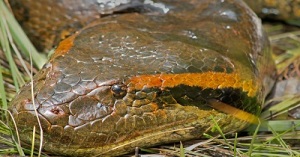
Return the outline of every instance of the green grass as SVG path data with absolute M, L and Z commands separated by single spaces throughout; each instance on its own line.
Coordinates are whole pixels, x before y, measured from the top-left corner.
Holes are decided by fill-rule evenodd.
M 33 151 L 22 148 L 18 136 L 12 136 L 13 130 L 7 125 L 6 118 L 10 116 L 9 112 L 7 110 L 8 106 L 8 102 L 13 98 L 15 94 L 25 82 L 29 81 L 32 77 L 32 71 L 37 71 L 34 69 L 40 69 L 46 61 L 46 57 L 37 52 L 35 48 L 31 43 L 9 10 L 4 3 L 4 1 L 0 0 L 0 60 L 1 58 L 0 67 L 0 110 L 1 114 L 0 121 L 0 155 L 15 154 L 22 156 L 26 153 L 27 154 L 33 153 Z
M 260 118 L 263 120 L 260 126 L 250 126 L 247 130 L 252 135 L 227 134 L 225 135 L 215 120 L 215 131 L 219 133 L 219 136 L 213 136 L 205 134 L 206 139 L 183 142 L 174 146 L 167 145 L 141 150 L 153 153 L 163 153 L 181 156 L 193 155 L 206 157 L 216 153 L 220 155 L 241 156 L 276 156 L 280 157 L 287 156 L 300 156 L 300 142 L 295 141 L 300 139 L 300 120 L 295 120 L 287 118 L 289 111 L 298 107 L 300 103 L 300 94 L 291 94 L 270 100 L 266 103 L 276 102 L 280 102 L 263 112 Z M 46 60 L 45 56 L 40 54 L 36 50 L 15 20 L 2 0 L 0 0 L 0 93 L 0 106 L 1 110 L 0 125 L 0 155 L 14 154 L 18 154 L 22 156 L 25 154 L 36 155 L 38 152 L 22 148 L 19 142 L 18 136 L 12 136 L 12 128 L 7 126 L 6 117 L 10 115 L 7 109 L 9 102 L 24 83 L 32 78 L 32 74 L 36 69 L 40 69 Z M 284 53 L 276 53 L 274 56 L 279 71 L 284 73 L 291 64 L 298 65 L 300 61 L 300 40 L 298 40 L 300 34 L 299 30 L 294 32 L 282 32 L 270 36 L 270 40 Z M 286 26 L 279 24 L 268 28 L 269 33 L 275 31 L 280 31 Z M 289 43 L 287 48 L 280 41 Z M 288 70 L 286 73 L 289 74 Z

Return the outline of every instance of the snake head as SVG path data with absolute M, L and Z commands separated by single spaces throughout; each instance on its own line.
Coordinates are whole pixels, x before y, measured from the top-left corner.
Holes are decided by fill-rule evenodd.
M 200 1 L 177 1 L 169 5 L 174 5 L 174 9 L 165 14 L 146 14 L 132 13 L 106 17 L 96 21 L 60 43 L 49 62 L 34 78 L 32 82 L 24 86 L 12 102 L 10 109 L 18 127 L 22 141 L 28 144 L 32 142 L 33 127 L 41 126 L 41 130 L 36 130 L 37 138 L 43 138 L 44 149 L 55 154 L 74 156 L 75 155 L 89 156 L 96 155 L 118 155 L 133 150 L 136 146 L 144 147 L 202 137 L 203 133 L 212 132 L 214 125 L 213 117 L 224 132 L 239 131 L 249 124 L 245 113 L 255 115 L 259 114 L 266 90 L 271 85 L 263 84 L 274 71 L 267 38 L 261 29 L 261 24 L 255 14 L 241 1 L 232 0 L 224 1 L 214 0 Z

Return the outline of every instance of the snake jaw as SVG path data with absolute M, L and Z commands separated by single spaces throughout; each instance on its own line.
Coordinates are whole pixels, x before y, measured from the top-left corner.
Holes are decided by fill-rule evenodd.
M 124 146 L 122 150 L 130 147 L 126 142 L 138 144 L 146 137 L 156 139 L 156 143 L 159 139 L 154 138 L 152 132 L 160 128 L 165 132 L 157 135 L 161 135 L 174 137 L 174 140 L 195 138 L 200 136 L 198 131 L 203 132 L 203 126 L 209 131 L 213 124 L 201 124 L 210 121 L 204 118 L 212 115 L 218 117 L 217 120 L 222 125 L 226 126 L 230 123 L 219 118 L 224 116 L 224 119 L 230 119 L 231 115 L 226 115 L 210 109 L 204 109 L 205 103 L 202 102 L 190 103 L 199 105 L 197 106 L 184 105 L 191 100 L 190 96 L 186 93 L 178 99 L 172 95 L 178 95 L 178 90 L 172 91 L 174 89 L 185 89 L 184 92 L 191 91 L 196 87 L 190 86 L 188 90 L 178 85 L 170 87 L 166 86 L 163 88 L 156 86 L 137 85 L 134 81 L 126 81 L 127 93 L 122 97 L 116 97 L 114 91 L 112 91 L 112 86 L 121 84 L 119 80 L 111 80 L 92 90 L 85 95 L 81 95 L 70 103 L 65 103 L 53 106 L 45 101 L 41 104 L 38 103 L 38 111 L 40 115 L 38 116 L 41 120 L 45 135 L 45 140 L 55 143 L 59 142 L 60 146 L 65 147 L 72 145 L 72 149 L 89 149 L 93 150 L 101 147 L 106 150 L 110 150 L 116 143 Z M 19 112 L 16 117 L 18 125 L 23 129 L 23 139 L 29 143 L 32 140 L 25 137 L 31 135 L 31 127 L 36 125 L 37 121 L 25 122 L 25 118 L 28 118 L 28 112 L 32 118 L 36 118 L 33 111 L 27 111 L 23 112 Z M 240 125 L 240 129 L 248 123 L 240 120 L 232 120 Z M 143 84 L 152 85 L 152 83 L 148 83 L 144 81 Z M 23 101 L 30 106 L 30 101 Z M 162 83 L 168 84 L 168 82 L 160 81 Z M 224 130 L 231 130 L 225 127 Z M 173 132 L 171 128 L 176 129 Z M 186 129 L 190 131 L 181 131 Z M 161 73 L 160 77 L 164 78 Z

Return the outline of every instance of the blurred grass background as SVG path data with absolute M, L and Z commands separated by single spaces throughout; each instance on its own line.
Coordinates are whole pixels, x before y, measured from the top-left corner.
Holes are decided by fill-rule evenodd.
M 255 126 L 251 126 L 242 133 L 236 134 L 224 135 L 216 123 L 216 129 L 221 135 L 217 137 L 213 137 L 209 135 L 205 135 L 205 139 L 201 140 L 195 140 L 181 143 L 177 145 L 166 145 L 158 147 L 146 149 L 141 149 L 144 151 L 157 154 L 166 154 L 172 156 L 273 156 L 300 156 L 300 95 L 300 78 L 300 30 L 298 27 L 276 22 L 277 23 L 265 23 L 264 26 L 272 43 L 273 53 L 274 59 L 277 65 L 279 77 L 276 91 L 274 97 L 266 102 L 272 106 L 265 109 L 261 115 L 262 123 L 259 127 Z M 12 129 L 7 124 L 6 118 L 8 115 L 7 108 L 10 102 L 16 93 L 24 83 L 29 81 L 32 77 L 42 66 L 46 61 L 45 55 L 38 53 L 10 12 L 9 5 L 6 5 L 4 1 L 0 0 L 0 106 L 1 110 L 0 123 L 0 156 L 15 154 L 22 155 L 31 153 L 33 151 L 23 148 L 21 148 L 17 138 L 12 137 Z M 296 20 L 294 23 L 300 24 Z

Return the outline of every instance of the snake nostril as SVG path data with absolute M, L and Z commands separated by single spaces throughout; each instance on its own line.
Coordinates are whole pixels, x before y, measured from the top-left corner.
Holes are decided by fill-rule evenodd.
M 126 95 L 127 91 L 127 86 L 123 84 L 115 84 L 111 86 L 111 91 L 112 91 L 114 96 L 117 97 L 122 97 Z
M 59 114 L 63 114 L 60 112 L 64 112 L 59 108 L 57 107 L 53 107 L 50 111 L 54 114 L 58 115 Z

